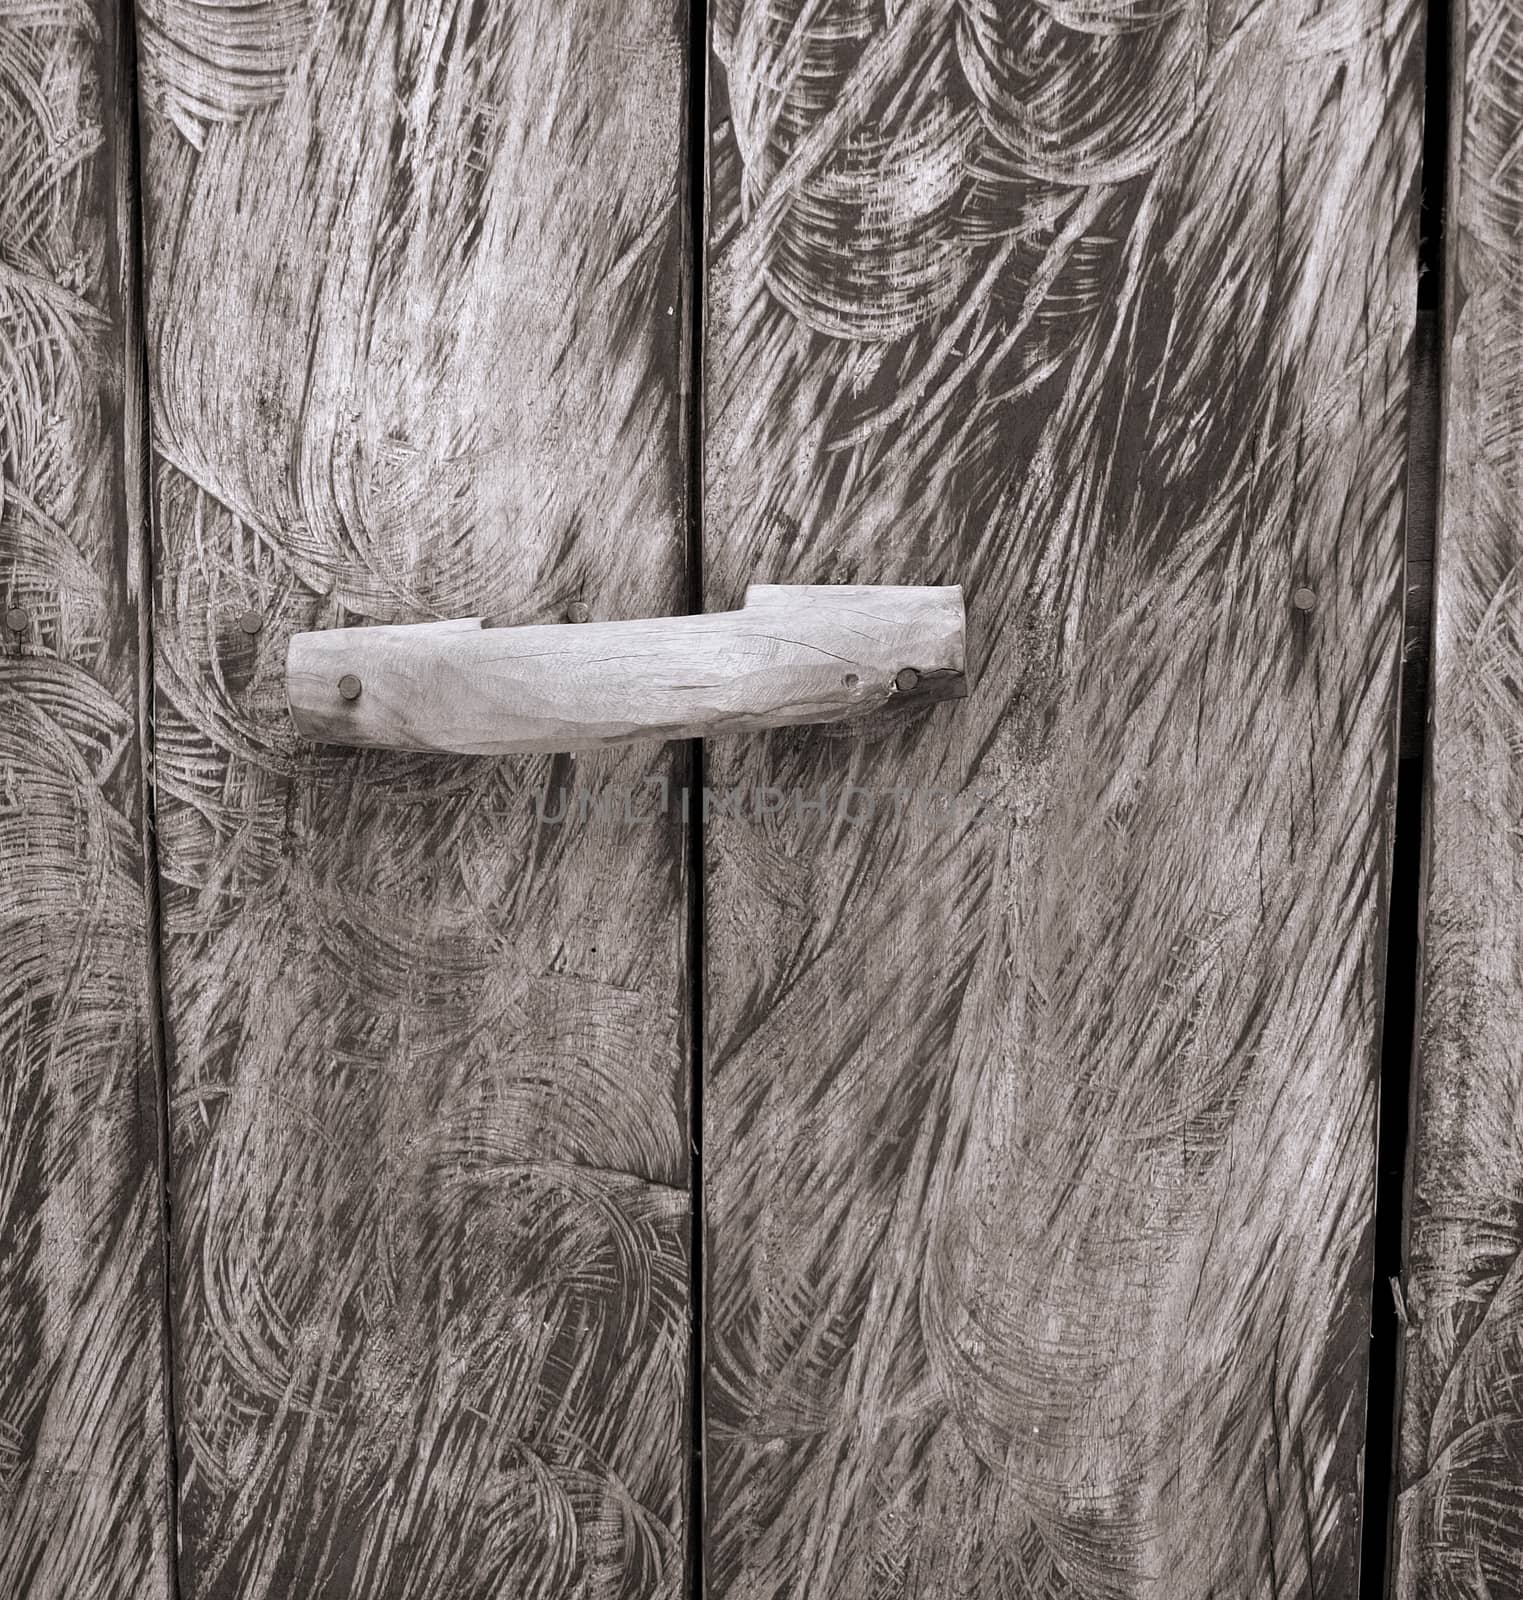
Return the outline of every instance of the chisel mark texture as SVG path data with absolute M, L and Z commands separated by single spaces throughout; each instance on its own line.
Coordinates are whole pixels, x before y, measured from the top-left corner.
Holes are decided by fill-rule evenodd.
M 156 1082 L 152 1048 L 153 986 L 145 880 L 140 648 L 142 485 L 130 217 L 131 95 L 115 6 L 19 2 L 0 13 L 0 1594 L 23 1600 L 160 1600 L 170 1592 Z
M 1472 0 L 1453 9 L 1455 94 L 1451 124 L 1441 478 L 1432 681 L 1427 879 L 1406 1291 L 1408 1319 L 1401 1443 L 1397 1594 L 1404 1600 L 1516 1600 L 1523 1595 L 1523 838 L 1523 586 L 1523 10 L 1502 0 Z
M 729 1600 L 990 1596 L 1067 1600 L 1346 1595 L 1356 1592 L 1382 920 L 1395 733 L 1407 367 L 1414 302 L 1419 17 L 1415 5 L 815 0 L 728 0 L 715 21 L 707 281 L 705 554 L 710 606 L 731 605 L 746 581 L 961 582 L 968 591 L 970 699 L 873 735 L 805 731 L 711 745 L 714 785 L 775 785 L 798 804 L 708 828 L 705 1131 L 707 1548 L 712 1592 Z M 805 809 L 852 786 L 851 822 Z
M 148 316 L 154 466 L 158 768 L 173 1166 L 176 1364 L 183 1588 L 187 1597 L 499 1600 L 676 1596 L 683 1569 L 689 1315 L 682 848 L 675 815 L 617 835 L 608 817 L 544 821 L 535 802 L 547 785 L 641 784 L 672 771 L 662 749 L 565 764 L 360 753 L 299 742 L 281 690 L 287 638 L 315 626 L 483 615 L 500 622 L 554 622 L 580 597 L 601 617 L 680 611 L 685 587 L 680 390 L 684 17 L 647 0 L 355 0 L 325 5 L 144 0 Z

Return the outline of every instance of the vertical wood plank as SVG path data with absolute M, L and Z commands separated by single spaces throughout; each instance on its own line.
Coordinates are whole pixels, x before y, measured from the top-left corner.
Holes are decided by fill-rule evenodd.
M 689 1296 L 683 860 L 675 814 L 635 827 L 541 803 L 545 787 L 633 789 L 671 772 L 671 751 L 567 762 L 446 759 L 312 747 L 293 736 L 281 689 L 286 639 L 310 627 L 483 614 L 499 622 L 557 621 L 579 599 L 597 616 L 656 615 L 685 607 L 682 430 L 684 15 L 653 0 L 356 0 L 352 2 L 144 0 L 147 258 L 155 513 L 158 767 L 172 1123 L 177 1400 L 184 1594 L 193 1598 L 675 1596 L 683 1568 Z
M 707 281 L 705 565 L 715 608 L 751 581 L 963 582 L 968 592 L 971 698 L 865 735 L 812 730 L 711 746 L 704 1181 L 707 1540 L 711 1592 L 729 1599 L 990 1595 L 1095 1600 L 1357 1592 L 1381 942 L 1396 728 L 1406 391 L 1415 288 L 1420 16 L 1410 3 L 1108 5 L 729 0 L 715 24 Z
M 1523 13 L 1500 0 L 1469 0 L 1451 8 L 1452 71 L 1442 384 L 1442 437 L 1427 800 L 1427 871 L 1405 1295 L 1407 1326 L 1400 1460 L 1397 1592 L 1406 1600 L 1502 1600 L 1523 1595 L 1523 838 L 1523 767 L 1519 758 L 1523 714 L 1523 461 L 1519 447 L 1523 384 Z
M 157 1600 L 170 1588 L 157 1087 L 152 1041 L 155 1006 L 144 861 L 142 464 L 132 219 L 132 87 L 117 7 L 107 3 L 22 4 L 0 12 L 0 1241 L 0 1594 L 35 1600 Z

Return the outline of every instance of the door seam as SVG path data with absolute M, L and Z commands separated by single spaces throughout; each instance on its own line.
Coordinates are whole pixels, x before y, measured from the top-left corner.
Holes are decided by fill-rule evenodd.
M 168 1600 L 180 1600 L 178 1507 L 179 1493 L 174 1347 L 174 1268 L 166 997 L 162 971 L 162 935 L 156 812 L 154 610 L 156 587 L 150 395 L 146 351 L 147 332 L 143 178 L 145 169 L 141 115 L 140 45 L 135 4 L 130 0 L 121 7 L 121 78 L 116 91 L 126 102 L 124 164 L 129 167 L 122 197 L 124 308 L 124 425 L 136 465 L 127 486 L 139 524 L 135 569 L 128 577 L 139 589 L 137 699 L 141 801 L 141 839 L 146 943 L 149 1050 L 155 1089 L 156 1138 L 154 1194 L 159 1260 L 159 1331 L 166 1512 L 166 1589 Z
M 1443 299 L 1450 59 L 1448 0 L 1426 0 L 1418 258 L 1410 382 L 1396 770 L 1383 953 L 1369 1351 L 1363 1473 L 1361 1600 L 1384 1600 L 1394 1593 L 1406 1316 L 1403 1291 L 1410 1217 L 1416 1054 L 1420 1038 L 1422 927 L 1428 785 L 1428 741 L 1435 547 L 1442 467 Z
M 694 739 L 686 746 L 684 802 L 679 811 L 685 842 L 688 1011 L 688 1112 L 690 1203 L 688 1283 L 690 1317 L 686 1502 L 685 1591 L 690 1600 L 701 1600 L 706 1592 L 704 1505 L 704 1436 L 705 1252 L 703 1198 L 703 1124 L 705 1049 L 705 818 L 706 753 L 703 739 Z M 687 612 L 694 615 L 705 611 L 703 531 L 704 481 L 704 322 L 708 173 L 708 119 L 709 21 L 706 0 L 688 0 L 685 177 L 683 186 L 685 309 L 682 384 L 686 454 L 685 496 Z

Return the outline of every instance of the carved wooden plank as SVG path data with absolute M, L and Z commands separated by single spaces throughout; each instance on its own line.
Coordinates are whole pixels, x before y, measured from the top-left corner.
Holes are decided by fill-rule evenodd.
M 1523 463 L 1519 447 L 1523 400 L 1523 11 L 1498 0 L 1472 0 L 1451 9 L 1452 74 L 1439 517 L 1433 644 L 1421 1025 L 1416 1063 L 1406 1293 L 1407 1328 L 1400 1460 L 1397 1592 L 1406 1600 L 1502 1600 L 1523 1595 L 1523 836 L 1523 588 Z
M 292 633 L 351 622 L 406 623 L 480 612 L 502 622 L 551 622 L 578 601 L 600 616 L 652 616 L 684 609 L 685 543 L 680 405 L 684 66 L 680 15 L 665 5 L 586 0 L 206 4 L 144 0 L 147 271 L 155 514 L 158 771 L 172 1126 L 177 1404 L 183 1587 L 186 1596 L 670 1596 L 683 1569 L 689 1225 L 682 852 L 675 814 L 616 839 L 606 818 L 555 827 L 535 804 L 549 765 L 323 750 L 297 738 L 285 707 L 282 660 Z M 558 779 L 638 785 L 672 770 L 661 750 L 559 768 Z
M 1414 6 L 1088 5 L 730 1 L 716 21 L 707 307 L 706 571 L 716 608 L 748 581 L 962 582 L 968 598 L 969 699 L 882 736 L 811 730 L 713 744 L 710 781 L 724 793 L 780 786 L 796 803 L 710 821 L 705 1119 L 707 1557 L 716 1596 L 1166 1598 L 1357 1592 L 1383 884 L 1396 736 L 1406 389 L 1414 300 L 1419 18 Z
M 140 631 L 144 579 L 138 342 L 131 219 L 132 91 L 118 8 L 108 3 L 22 4 L 0 10 L 0 1241 L 0 1594 L 34 1600 L 155 1600 L 170 1593 L 158 1083 L 153 1048 L 156 999 L 147 901 Z

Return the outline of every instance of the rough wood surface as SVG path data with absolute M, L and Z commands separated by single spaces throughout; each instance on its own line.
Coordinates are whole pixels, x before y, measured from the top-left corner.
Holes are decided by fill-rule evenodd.
M 1437 311 L 1420 308 L 1415 319 L 1408 451 L 1400 758 L 1420 762 L 1425 755 L 1432 638 L 1433 589 L 1440 401 L 1441 317 Z
M 881 736 L 808 730 L 710 745 L 712 784 L 791 788 L 797 807 L 710 823 L 707 850 L 705 1173 L 706 1530 L 711 1593 L 729 1600 L 984 1596 L 1088 1600 L 1349 1596 L 1357 1591 L 1381 941 L 1400 644 L 1405 405 L 1414 304 L 1419 12 L 1411 4 L 1174 5 L 729 0 L 717 12 L 711 122 L 705 541 L 710 606 L 730 604 L 743 581 L 962 582 L 968 602 L 969 699 Z
M 132 273 L 130 75 L 114 4 L 18 2 L 0 8 L 0 1594 L 26 1600 L 157 1600 L 169 1593 L 157 1080 L 152 1048 L 154 989 L 145 883 L 140 631 L 143 563 L 138 346 Z
M 615 838 L 607 821 L 553 826 L 534 805 L 550 777 L 636 786 L 673 769 L 669 751 L 574 767 L 315 749 L 293 733 L 282 669 L 290 634 L 357 621 L 402 623 L 484 612 L 503 622 L 549 622 L 580 596 L 601 616 L 654 616 L 684 608 L 681 426 L 683 17 L 667 4 L 605 0 L 310 0 L 142 0 L 148 308 L 156 555 L 157 762 L 171 1099 L 176 1403 L 184 1596 L 555 1600 L 676 1595 L 683 1568 L 689 1222 L 682 853 L 675 815 Z
M 479 618 L 397 627 L 331 630 L 295 635 L 287 653 L 286 683 L 294 724 L 306 737 L 354 746 L 491 754 L 583 750 L 644 738 L 674 739 L 852 719 L 931 698 L 957 698 L 964 692 L 964 608 L 957 588 L 842 586 L 753 586 L 736 612 L 573 625 L 484 629 Z
M 1523 331 L 1523 10 L 1506 0 L 1471 0 L 1454 6 L 1441 451 L 1427 822 L 1427 877 L 1405 1299 L 1408 1320 L 1401 1440 L 1397 1589 L 1403 1600 L 1514 1600 L 1523 1595 L 1523 833 Z

